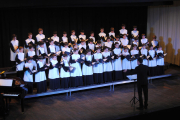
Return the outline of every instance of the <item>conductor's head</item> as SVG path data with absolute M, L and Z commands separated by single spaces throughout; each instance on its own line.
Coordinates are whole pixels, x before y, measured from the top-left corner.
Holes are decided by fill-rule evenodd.
M 137 63 L 138 65 L 142 64 L 143 60 L 142 58 L 138 58 Z

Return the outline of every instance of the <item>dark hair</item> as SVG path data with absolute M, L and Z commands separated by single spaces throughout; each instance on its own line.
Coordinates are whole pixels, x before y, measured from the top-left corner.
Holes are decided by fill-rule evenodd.
M 65 54 L 63 54 L 63 57 L 67 57 L 68 56 L 65 52 Z
M 23 47 L 21 46 L 19 46 L 19 50 L 23 49 Z
M 137 28 L 137 26 L 133 26 L 133 28 Z
M 107 40 L 110 39 L 112 39 L 108 36 L 107 35 Z
M 142 58 L 138 58 L 138 60 L 142 65 L 143 59 Z
M 28 36 L 33 34 L 30 32 L 29 31 Z
M 121 25 L 125 27 L 125 24 L 123 24 Z
M 30 48 L 28 49 L 34 48 L 32 45 L 28 47 Z
M 153 35 L 153 39 L 156 39 L 156 35 Z
M 15 37 L 17 37 L 16 34 L 12 34 L 12 39 Z
M 142 36 L 145 36 L 145 34 L 142 34 Z
M 53 34 L 57 34 L 57 31 L 54 31 Z
M 67 34 L 68 33 L 64 31 L 63 34 Z
M 91 31 L 90 34 L 90 35 L 95 32 Z
M 72 30 L 71 33 L 75 32 L 75 30 Z
M 77 47 L 76 49 L 75 47 L 73 51 L 75 52 L 78 51 Z
M 86 51 L 86 55 L 88 52 L 91 52 L 91 49 L 87 49 Z
M 38 32 L 43 31 L 43 30 L 44 29 L 40 28 L 39 27 Z
M 119 44 L 118 42 L 115 42 L 115 46 L 116 44 L 120 45 Z
M 110 31 L 114 31 L 114 27 L 112 27 L 111 26 Z
M 68 45 L 68 42 L 66 42 L 65 41 L 64 46 Z

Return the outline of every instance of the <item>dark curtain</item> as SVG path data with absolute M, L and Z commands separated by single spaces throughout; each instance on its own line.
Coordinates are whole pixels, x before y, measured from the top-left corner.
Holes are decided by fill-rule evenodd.
M 87 7 L 55 8 L 0 8 L 0 15 L 0 53 L 1 56 L 0 61 L 0 67 L 11 67 L 10 58 L 10 51 L 9 44 L 12 39 L 12 34 L 16 34 L 21 46 L 24 45 L 24 41 L 28 36 L 28 32 L 33 32 L 33 39 L 36 39 L 36 35 L 38 34 L 38 28 L 43 28 L 43 31 L 46 37 L 51 37 L 55 29 L 58 33 L 58 37 L 62 37 L 63 31 L 67 31 L 68 37 L 73 29 L 76 31 L 76 36 L 80 35 L 80 30 L 84 30 L 87 37 L 89 37 L 91 31 L 94 31 L 96 39 L 98 34 L 100 31 L 100 27 L 104 27 L 106 34 L 110 32 L 110 28 L 114 26 L 116 35 L 118 34 L 122 24 L 126 24 L 126 28 L 129 32 L 129 34 L 132 29 L 133 25 L 137 25 L 140 32 L 139 34 L 146 33 L 147 23 L 147 7 L 133 7 L 130 6 L 126 7 Z

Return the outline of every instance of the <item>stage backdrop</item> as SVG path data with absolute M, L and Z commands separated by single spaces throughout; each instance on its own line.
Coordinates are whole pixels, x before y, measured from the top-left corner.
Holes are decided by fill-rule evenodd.
M 9 44 L 11 40 L 11 37 L 13 33 L 17 35 L 17 39 L 20 41 L 20 45 L 23 45 L 29 31 L 33 33 L 33 40 L 38 33 L 38 28 L 44 28 L 44 33 L 46 37 L 51 37 L 53 32 L 53 31 L 57 30 L 59 37 L 62 37 L 63 30 L 67 32 L 69 37 L 71 30 L 76 30 L 76 35 L 79 35 L 80 30 L 85 30 L 85 34 L 89 37 L 90 32 L 94 30 L 96 39 L 100 29 L 100 27 L 104 27 L 106 33 L 110 33 L 110 27 L 115 27 L 115 33 L 118 34 L 122 24 L 126 24 L 129 34 L 132 29 L 133 25 L 137 25 L 140 32 L 139 34 L 146 33 L 147 27 L 147 6 L 141 7 L 135 7 L 130 6 L 126 7 L 86 7 L 60 8 L 1 8 L 0 11 L 0 57 L 1 55 L 0 62 L 0 67 L 11 67 L 10 60 L 10 51 Z
M 164 52 L 168 53 L 166 59 L 165 57 L 165 62 L 171 63 L 176 65 L 180 66 L 180 1 L 174 1 L 174 5 L 162 6 L 158 6 L 148 7 L 148 13 L 147 28 L 147 32 L 149 41 L 153 40 L 152 39 L 152 36 L 155 35 L 157 36 L 157 39 L 162 47 L 164 51 Z

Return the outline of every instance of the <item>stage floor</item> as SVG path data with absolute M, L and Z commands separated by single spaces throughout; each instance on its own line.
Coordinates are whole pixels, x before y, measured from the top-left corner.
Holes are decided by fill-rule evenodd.
M 180 68 L 173 66 L 169 68 L 171 69 L 166 70 L 166 73 L 172 74 L 176 73 L 177 75 L 172 77 L 153 80 L 152 84 L 149 84 L 149 105 L 147 110 L 140 111 L 135 109 L 138 105 L 136 103 L 135 107 L 131 107 L 130 101 L 133 96 L 133 83 L 128 84 L 118 85 L 115 87 L 115 91 L 109 91 L 109 87 L 100 88 L 82 91 L 74 92 L 72 93 L 71 97 L 64 94 L 57 95 L 51 96 L 47 96 L 38 98 L 26 99 L 25 102 L 25 111 L 22 115 L 21 108 L 19 102 L 13 99 L 10 105 L 10 112 L 9 116 L 7 116 L 6 120 L 15 120 L 13 119 L 20 120 L 42 120 L 40 119 L 47 120 L 104 120 L 119 119 L 134 116 L 151 113 L 153 112 L 180 106 Z M 137 92 L 136 95 L 137 97 Z

